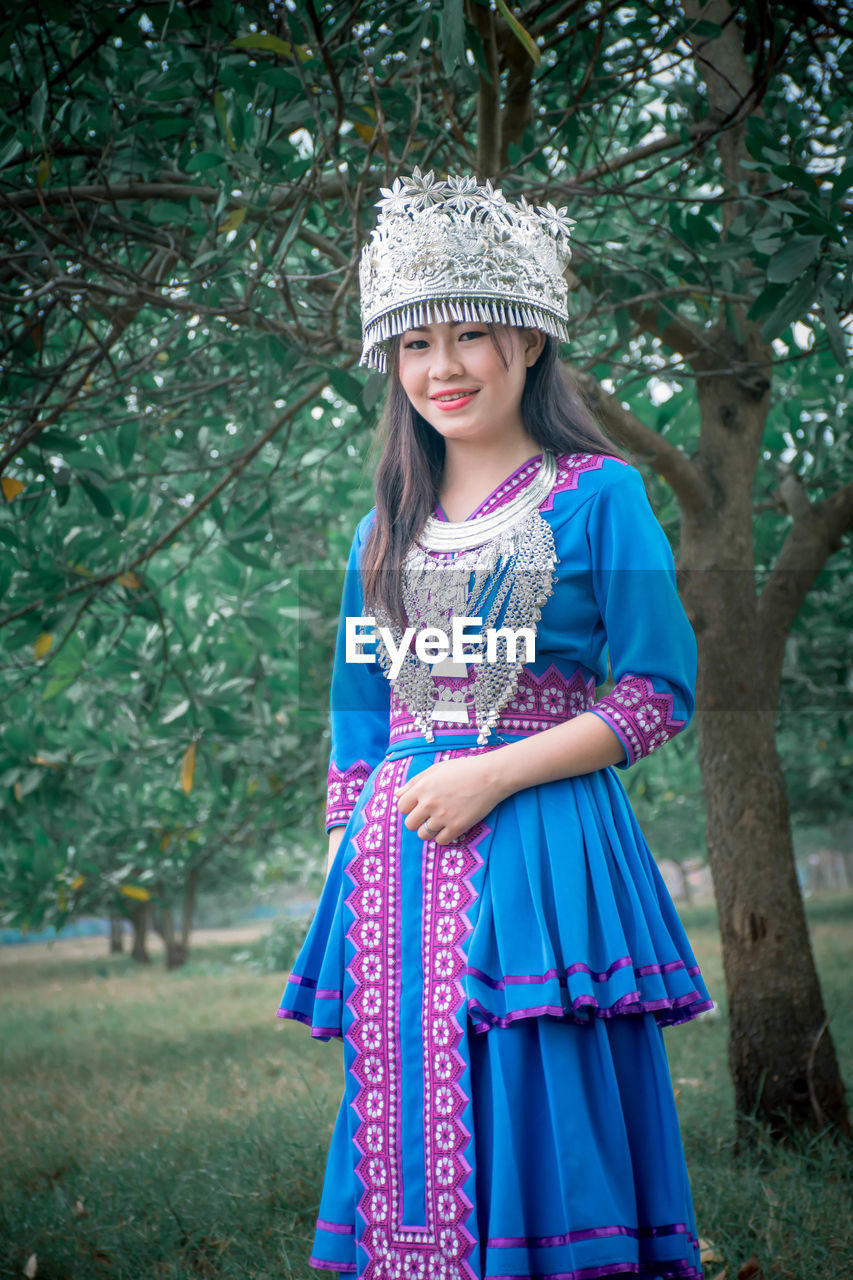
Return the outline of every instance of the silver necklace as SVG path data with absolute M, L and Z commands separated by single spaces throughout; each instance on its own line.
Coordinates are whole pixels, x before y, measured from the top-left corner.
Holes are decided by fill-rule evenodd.
M 429 516 L 422 532 L 416 539 L 418 544 L 428 550 L 439 552 L 447 552 L 479 546 L 514 525 L 537 509 L 552 490 L 557 476 L 557 462 L 554 453 L 545 452 L 536 475 L 528 486 L 507 503 L 484 515 L 457 522 L 442 521 Z
M 393 682 L 395 692 L 428 742 L 434 741 L 434 726 L 462 728 L 476 724 L 478 744 L 485 744 L 501 712 L 515 694 L 523 659 L 508 649 L 505 637 L 498 636 L 493 661 L 486 662 L 486 632 L 500 628 L 515 632 L 525 627 L 535 635 L 542 608 L 553 590 L 556 553 L 552 530 L 538 510 L 557 480 L 556 457 L 546 452 L 536 476 L 521 494 L 493 512 L 461 522 L 429 521 L 410 549 L 403 566 L 403 604 L 408 623 L 419 631 L 432 626 L 451 636 L 453 617 L 481 617 L 483 626 L 478 639 L 468 643 L 468 661 L 477 663 L 473 679 L 463 685 L 453 677 L 468 677 L 467 663 L 455 665 L 448 657 L 433 664 L 422 662 L 411 645 Z M 398 647 L 403 634 L 379 608 L 375 610 L 378 625 L 388 626 Z M 391 657 L 380 638 L 377 645 L 377 657 L 390 680 Z M 450 684 L 437 684 L 436 677 L 451 678 Z M 529 657 L 522 640 L 519 650 Z

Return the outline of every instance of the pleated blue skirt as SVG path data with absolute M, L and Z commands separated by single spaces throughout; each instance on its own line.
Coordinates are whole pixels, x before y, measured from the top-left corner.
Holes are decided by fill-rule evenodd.
M 397 745 L 368 779 L 346 832 L 278 1013 L 306 1023 L 317 1037 L 343 1037 L 347 1087 L 333 1134 L 311 1263 L 321 1269 L 381 1280 L 589 1280 L 629 1274 L 647 1280 L 700 1280 L 699 1244 L 660 1026 L 692 1017 L 712 1006 L 686 937 L 614 769 L 530 788 L 510 797 L 452 846 L 437 846 L 405 828 L 394 801 L 400 785 L 431 762 L 470 752 L 470 739 L 433 746 Z

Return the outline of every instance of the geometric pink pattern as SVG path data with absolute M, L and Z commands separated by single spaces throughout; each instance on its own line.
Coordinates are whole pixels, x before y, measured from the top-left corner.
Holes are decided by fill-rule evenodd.
M 353 1021 L 346 1035 L 356 1056 L 351 1071 L 357 1090 L 352 1105 L 357 1119 L 356 1148 L 361 1154 L 356 1171 L 363 1188 L 357 1207 L 366 1224 L 361 1244 L 368 1256 L 364 1280 L 476 1280 L 468 1259 L 476 1241 L 467 1226 L 473 1207 L 463 1188 L 472 1170 L 464 1154 L 470 1135 L 461 1118 L 469 1100 L 460 1087 L 465 1065 L 459 1050 L 466 1023 L 462 978 L 465 960 L 463 944 L 471 929 L 467 914 L 474 897 L 470 879 L 482 864 L 475 845 L 489 829 L 479 823 L 452 847 L 423 841 L 422 959 L 424 976 L 422 1008 L 426 1223 L 409 1224 L 402 1222 L 401 1069 L 398 1035 L 400 1000 L 400 848 L 403 819 L 395 804 L 397 790 L 404 782 L 412 758 L 386 761 L 377 775 L 373 793 L 365 808 L 365 824 L 352 841 L 354 852 L 345 870 L 354 885 L 346 903 L 354 918 L 346 936 L 356 951 L 348 970 L 355 990 L 348 1001 Z M 439 760 L 466 753 L 439 752 Z
M 576 453 L 558 456 L 558 469 L 555 485 L 540 507 L 539 511 L 550 511 L 553 507 L 553 495 L 560 492 L 576 489 L 580 475 L 587 471 L 601 469 L 606 458 L 625 464 L 623 460 L 608 455 Z M 524 463 L 500 486 L 494 490 L 468 518 L 485 515 L 507 503 L 529 484 L 537 474 L 541 465 L 541 453 Z M 444 518 L 440 508 L 436 512 L 439 519 Z
M 673 717 L 673 696 L 668 693 L 657 692 L 649 679 L 643 676 L 626 674 L 616 684 L 610 693 L 595 703 L 593 710 L 614 728 L 625 743 L 631 764 L 666 742 L 681 730 L 687 722 Z
M 540 511 L 549 511 L 553 509 L 554 496 L 558 493 L 577 489 L 580 476 L 589 470 L 600 470 L 607 459 L 626 465 L 623 460 L 610 455 L 577 453 L 579 454 L 561 455 L 558 460 L 558 471 L 556 483 L 547 498 L 540 507 Z
M 495 733 L 527 734 L 540 732 L 590 709 L 594 701 L 595 686 L 592 678 L 586 679 L 579 668 L 567 677 L 552 663 L 541 675 L 537 675 L 524 665 L 519 673 L 516 694 L 501 711 L 494 729 Z M 421 732 L 413 722 L 406 706 L 396 695 L 392 687 L 390 714 L 391 718 L 390 739 L 392 743 L 404 737 L 419 736 Z M 433 677 L 439 687 L 446 681 L 449 686 L 458 689 L 472 683 L 477 669 L 472 665 L 467 678 L 447 677 Z M 466 727 L 454 722 L 432 721 L 437 739 L 443 734 L 464 733 Z
M 342 773 L 332 761 L 328 773 L 326 819 L 327 828 L 333 825 L 346 825 L 356 805 L 358 798 L 371 771 L 371 767 L 364 761 L 359 759 Z

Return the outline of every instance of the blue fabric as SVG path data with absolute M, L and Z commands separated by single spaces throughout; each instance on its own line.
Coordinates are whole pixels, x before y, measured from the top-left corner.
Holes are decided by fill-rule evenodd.
M 648 1016 L 593 1023 L 590 1028 L 568 1030 L 549 1019 L 533 1019 L 503 1033 L 469 1037 L 476 1173 L 472 1184 L 480 1230 L 481 1266 L 483 1277 L 579 1277 L 606 1266 L 612 1275 L 700 1277 L 698 1239 L 679 1135 L 678 1122 L 660 1031 Z M 311 1262 L 351 1274 L 357 1270 L 355 1232 L 339 1229 L 353 1221 L 352 1149 L 347 1098 L 342 1101 L 331 1144 Z
M 340 847 L 278 1013 L 305 1023 L 316 1037 L 343 1037 L 347 1089 L 333 1134 L 312 1259 L 317 1268 L 391 1280 L 588 1280 L 626 1274 L 646 1280 L 700 1280 L 696 1227 L 660 1028 L 709 1009 L 711 1002 L 679 920 L 614 768 L 525 789 L 507 798 L 459 841 L 460 878 L 393 813 L 394 788 L 443 757 L 472 749 L 476 737 L 464 732 L 389 743 L 388 686 L 377 666 L 343 662 L 343 619 L 365 613 L 356 570 L 371 516 L 357 531 L 347 575 L 333 684 L 332 763 L 339 774 L 363 764 L 366 781 L 354 797 Z M 609 459 L 555 498 L 547 517 L 555 534 L 560 582 L 541 614 L 534 669 L 606 677 L 608 650 L 614 678 L 643 676 L 672 709 L 673 722 L 686 723 L 693 711 L 696 644 L 676 594 L 671 553 L 634 470 Z M 438 1069 L 427 981 L 437 964 L 458 963 L 448 983 L 455 1094 L 452 1198 L 439 1195 Z M 460 884 L 454 945 L 441 938 L 442 892 Z M 387 1146 L 368 1171 L 370 1118 L 375 1112 Z M 388 1250 L 385 1227 L 389 1194 L 398 1215 Z M 635 759 L 637 736 L 628 732 L 624 765 Z M 614 731 L 613 705 L 603 700 L 600 713 Z M 439 1247 L 445 1219 L 457 1236 Z M 364 999 L 379 992 L 374 1022 Z M 379 910 L 365 898 L 376 881 Z M 367 962 L 380 964 L 379 977 L 368 975 Z

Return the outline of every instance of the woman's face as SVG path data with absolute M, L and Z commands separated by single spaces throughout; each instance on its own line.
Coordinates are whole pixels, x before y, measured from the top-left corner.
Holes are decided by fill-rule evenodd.
M 505 358 L 505 363 L 485 324 L 471 322 L 422 325 L 406 331 L 400 340 L 398 373 L 401 384 L 415 410 L 445 438 L 485 441 L 524 431 L 520 408 L 527 370 L 539 356 L 545 341 L 542 331 L 495 325 L 497 339 Z

